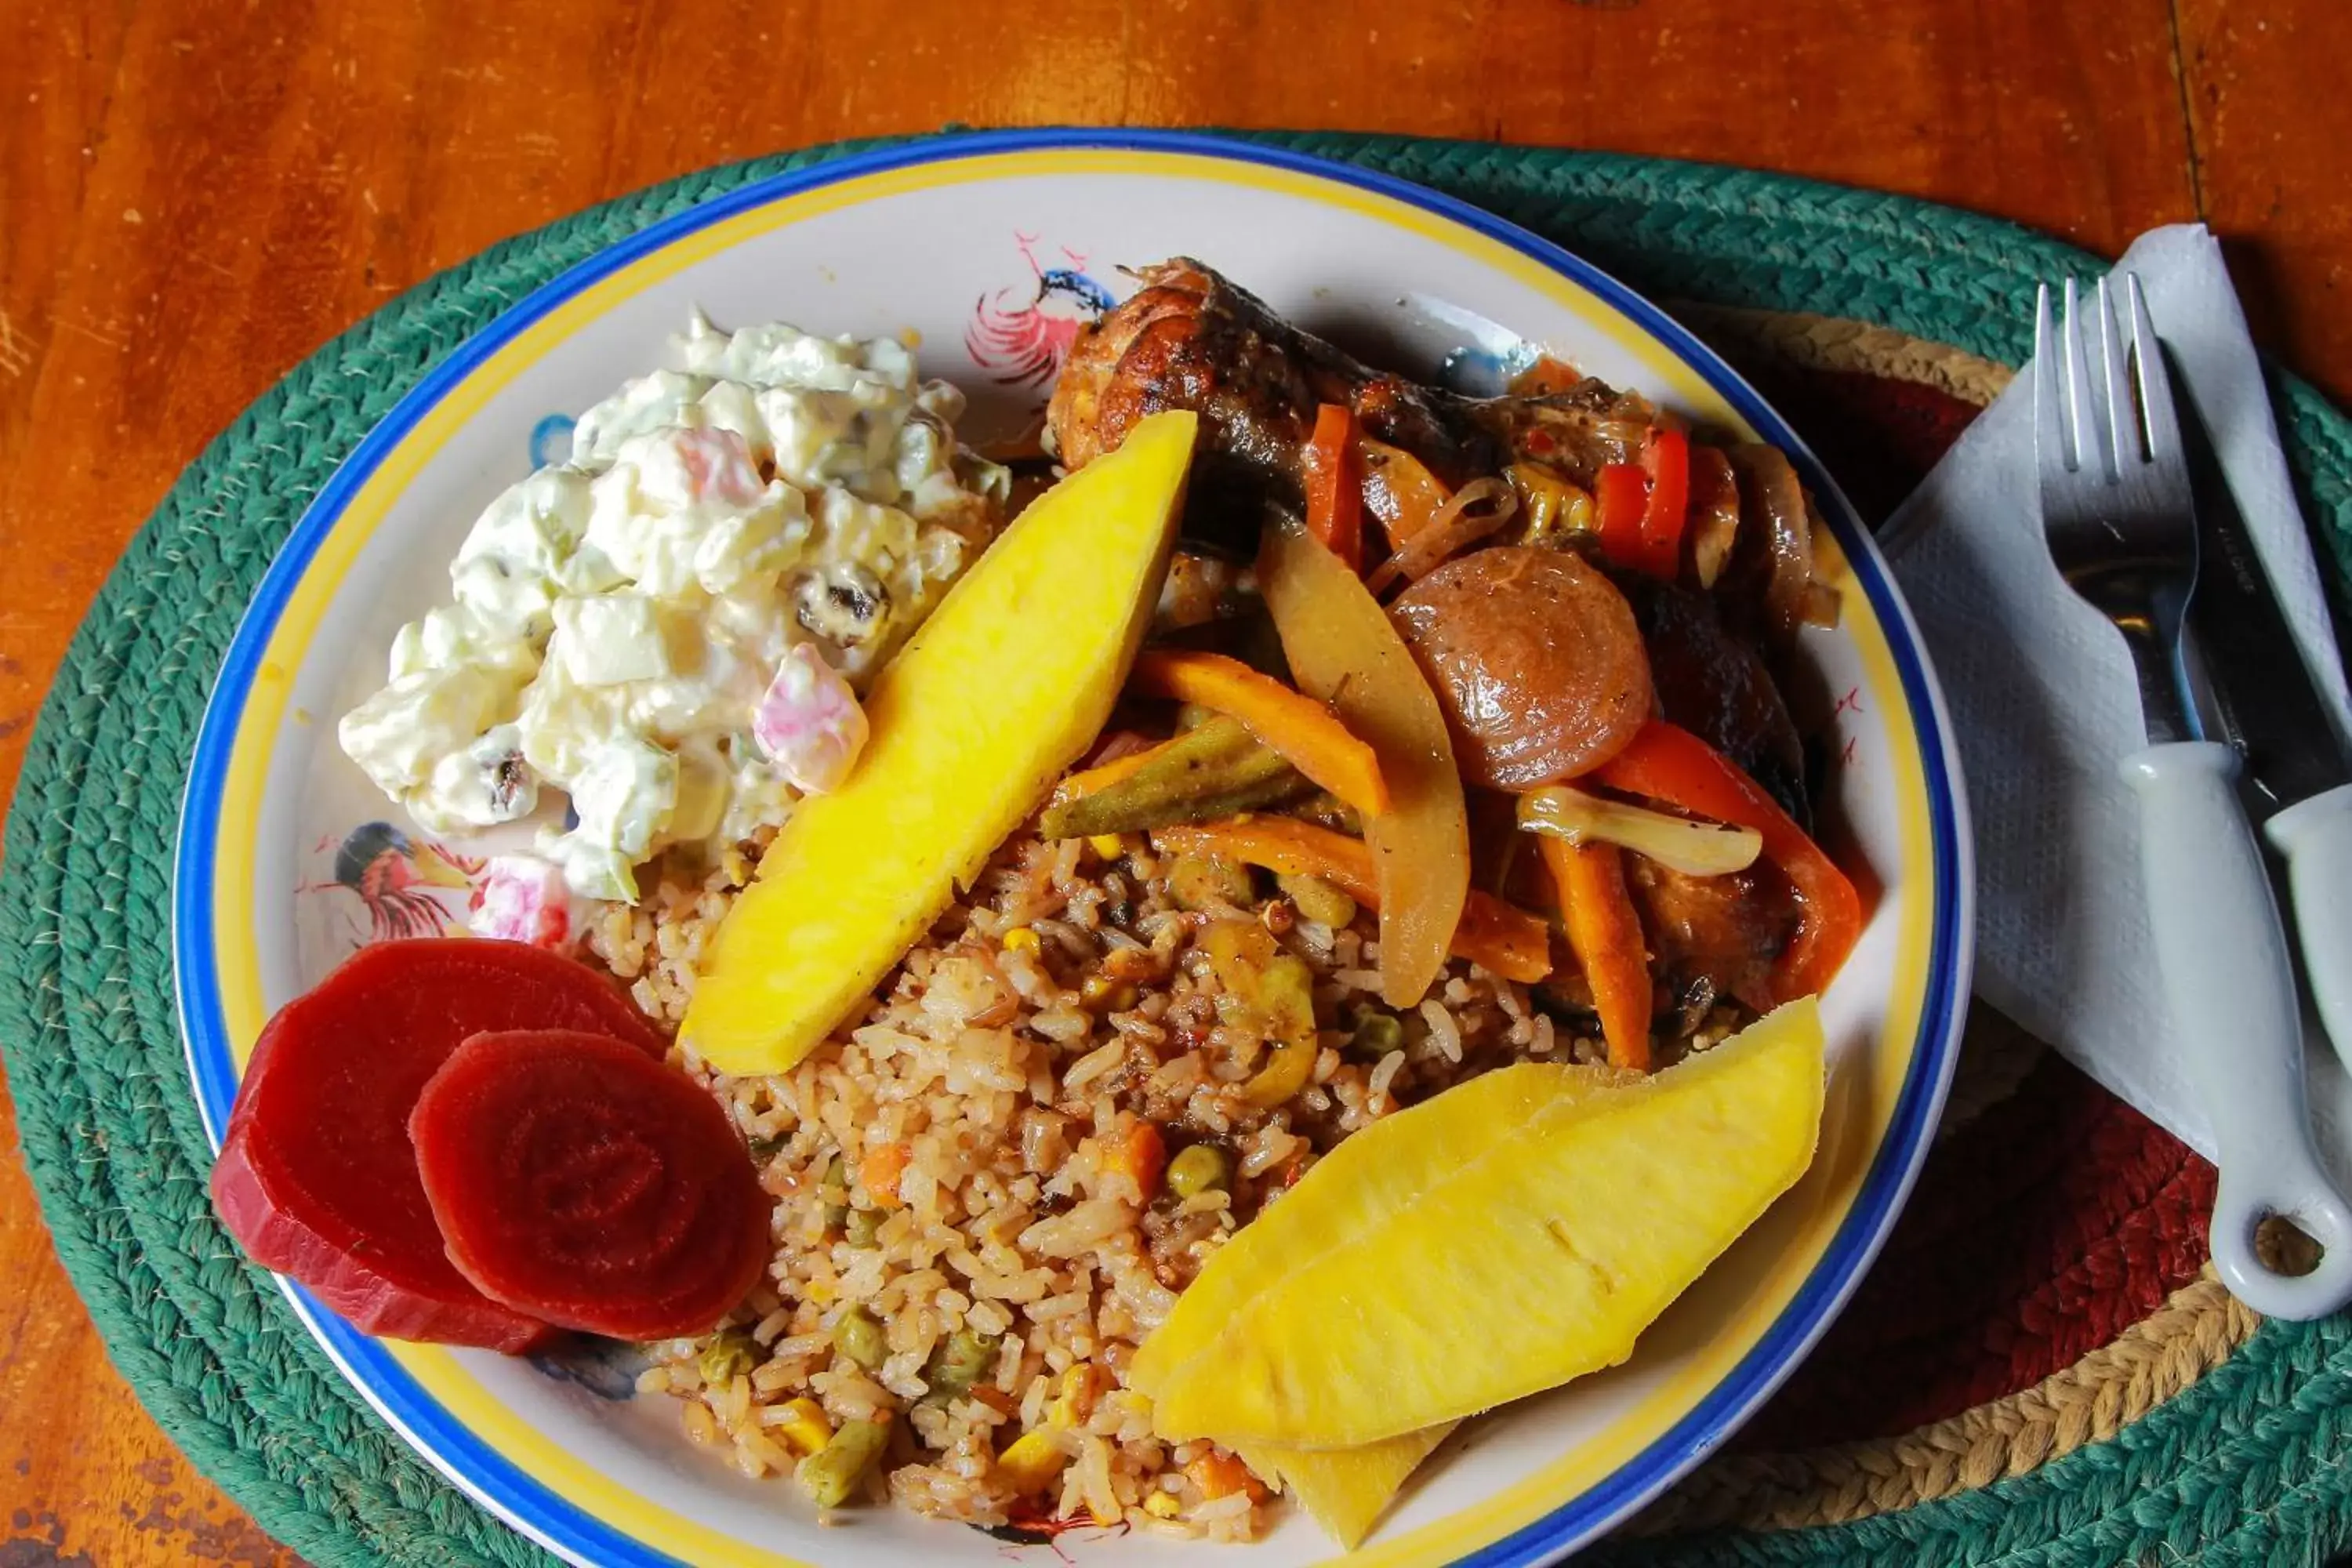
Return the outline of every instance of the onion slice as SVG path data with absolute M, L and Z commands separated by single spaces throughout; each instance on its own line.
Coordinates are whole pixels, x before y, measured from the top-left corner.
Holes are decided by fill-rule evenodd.
M 1366 586 L 1377 598 L 1401 583 L 1413 584 L 1469 545 L 1502 529 L 1517 511 L 1517 494 L 1504 479 L 1490 476 L 1471 481 L 1448 500 L 1428 527 L 1412 536 L 1368 576 Z
M 1727 875 L 1748 868 L 1762 851 L 1762 835 L 1752 828 L 1697 821 L 1604 798 L 1569 786 L 1552 785 L 1520 795 L 1516 810 L 1520 829 L 1563 839 L 1573 844 L 1609 843 L 1634 851 L 1684 874 L 1698 877 Z

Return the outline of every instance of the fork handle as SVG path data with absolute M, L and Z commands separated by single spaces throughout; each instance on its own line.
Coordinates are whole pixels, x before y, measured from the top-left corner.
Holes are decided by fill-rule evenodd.
M 2311 1139 L 2303 1075 L 2301 1016 L 2284 932 L 2259 846 L 2233 789 L 2240 762 L 2231 748 L 2204 741 L 2157 744 L 2125 760 L 2121 771 L 2140 799 L 2144 883 L 2154 944 L 2179 1047 L 2210 1120 L 2221 1171 L 2210 1234 L 2212 1258 L 2225 1285 L 2246 1304 L 2269 1316 L 2304 1321 L 2326 1315 L 2352 1300 L 2352 1213 L 2318 1162 Z M 2325 1248 L 2317 1270 L 2298 1278 L 2276 1274 L 2262 1265 L 2253 1247 L 2255 1225 L 2271 1213 L 2289 1216 Z
M 2340 1059 L 2352 1070 L 2352 784 L 2346 784 L 2276 813 L 2266 826 L 2266 836 L 2287 859 L 2290 892 L 2307 977 L 2318 1015 Z

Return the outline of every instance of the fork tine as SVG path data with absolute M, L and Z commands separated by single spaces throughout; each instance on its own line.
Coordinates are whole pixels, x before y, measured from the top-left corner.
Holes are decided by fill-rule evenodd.
M 2156 334 L 2138 278 L 2134 274 L 2126 276 L 2127 306 L 2131 314 L 2134 368 L 2148 460 L 2161 468 L 2185 468 L 2185 449 L 2160 341 Z
M 2067 367 L 2067 415 L 2073 460 L 2070 467 L 2078 472 L 2096 462 L 2101 473 L 2112 475 L 2111 460 L 2105 452 L 2093 453 L 2097 421 L 2092 404 L 2092 386 L 2076 282 L 2070 277 L 2063 283 L 2063 348 Z
M 2136 467 L 2142 461 L 2145 448 L 2132 393 L 2132 362 L 2113 308 L 2108 278 L 2103 275 L 2096 283 L 2095 297 L 2103 363 L 2107 465 L 2106 475 L 2117 479 L 2127 467 Z
M 2050 288 L 2044 283 L 2037 289 L 2033 362 L 2034 425 L 2038 463 L 2044 477 L 2062 474 L 2066 470 L 2067 454 L 2063 410 L 2063 369 L 2057 351 Z

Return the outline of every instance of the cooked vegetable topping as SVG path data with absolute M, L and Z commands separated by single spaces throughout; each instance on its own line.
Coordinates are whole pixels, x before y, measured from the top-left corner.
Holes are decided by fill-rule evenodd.
M 1742 514 L 1751 524 L 1740 530 L 1722 586 L 1727 593 L 1751 600 L 1760 612 L 1761 629 L 1785 643 L 1809 616 L 1834 616 L 1834 598 L 1825 606 L 1808 591 L 1813 584 L 1812 519 L 1800 480 L 1787 457 L 1773 446 L 1748 443 L 1731 449 L 1727 456 L 1738 480 Z
M 1391 1051 L 1401 1048 L 1405 1042 L 1405 1026 L 1397 1016 L 1379 1009 L 1366 1008 L 1358 1018 L 1349 1037 L 1349 1048 L 1359 1056 L 1375 1061 Z
M 923 1378 L 932 1395 L 951 1396 L 965 1393 L 991 1370 L 998 1358 L 997 1341 L 968 1329 L 957 1329 L 938 1343 L 926 1365 Z
M 1308 874 L 1278 874 L 1276 883 L 1303 917 L 1338 931 L 1352 923 L 1358 910 L 1354 899 L 1325 880 Z
M 1140 1201 L 1148 1202 L 1157 1194 L 1167 1159 L 1164 1139 L 1158 1127 L 1149 1121 L 1139 1119 L 1106 1140 L 1101 1161 L 1106 1171 L 1126 1176 L 1134 1185 Z
M 1379 909 L 1381 894 L 1375 880 L 1372 848 L 1364 842 L 1292 818 L 1255 816 L 1157 830 L 1151 837 L 1163 853 L 1187 857 L 1218 857 L 1281 872 L 1313 874 L 1340 888 L 1360 902 Z M 1549 973 L 1547 931 L 1542 920 L 1481 892 L 1468 892 L 1454 930 L 1446 935 L 1450 950 L 1505 977 L 1531 983 Z
M 1051 1424 L 1066 1428 L 1079 1426 L 1090 1415 L 1108 1376 L 1095 1363 L 1081 1362 L 1073 1365 L 1065 1373 L 1048 1414 Z
M 1366 577 L 1366 588 L 1377 596 L 1384 596 L 1400 584 L 1412 584 L 1475 542 L 1502 531 L 1515 515 L 1517 505 L 1517 492 L 1501 478 L 1488 477 L 1473 480 L 1449 500 L 1427 526 L 1399 545 L 1393 554 Z
M 1118 739 L 1136 742 L 1088 768 L 1068 774 L 1056 788 L 1055 799 L 1074 798 L 1100 790 L 1129 777 L 1147 764 L 1165 742 L 1157 745 L 1141 742 L 1127 731 Z M 1179 723 L 1180 731 L 1192 726 Z
M 1510 465 L 1506 475 L 1517 495 L 1523 525 L 1518 536 L 1523 543 L 1556 543 L 1590 531 L 1595 527 L 1592 497 L 1543 464 L 1522 462 Z
M 1179 1152 L 1170 1163 L 1166 1174 L 1167 1188 L 1179 1199 L 1188 1199 L 1204 1192 L 1226 1190 L 1231 1177 L 1231 1158 L 1222 1148 L 1211 1143 L 1195 1143 Z
M 1400 448 L 1366 437 L 1360 441 L 1364 506 L 1381 523 L 1392 545 L 1411 540 L 1431 528 L 1444 510 L 1451 493 L 1415 456 Z
M 794 1454 L 803 1457 L 814 1454 L 824 1448 L 833 1436 L 833 1426 L 816 1400 L 803 1396 L 792 1399 L 782 1407 L 782 1418 L 769 1427 Z
M 1255 921 L 1222 921 L 1208 925 L 1197 940 L 1225 994 L 1238 1005 L 1219 1014 L 1227 1026 L 1255 1034 L 1272 1047 L 1263 1067 L 1244 1085 L 1243 1097 L 1253 1105 L 1268 1108 L 1285 1102 L 1305 1086 L 1318 1054 L 1311 972 L 1301 959 L 1282 950 L 1264 926 Z
M 860 1159 L 858 1169 L 859 1184 L 877 1205 L 884 1208 L 900 1207 L 899 1182 L 911 1159 L 911 1150 L 903 1142 L 874 1145 Z
M 1105 1013 L 1126 1011 L 1135 1006 L 1139 999 L 1139 991 L 1135 984 L 1106 972 L 1087 976 L 1080 988 L 1081 1004 L 1091 1012 Z
M 1542 839 L 1543 856 L 1553 879 L 1570 945 L 1582 968 L 1599 1014 L 1612 1066 L 1643 1072 L 1650 1068 L 1653 985 L 1640 921 L 1626 887 L 1621 850 L 1607 843 L 1575 844 L 1559 837 Z
M 1690 449 L 1691 462 L 1688 534 L 1693 579 L 1700 589 L 1711 589 L 1719 578 L 1738 534 L 1740 497 L 1729 459 L 1718 447 L 1695 443 Z
M 1181 907 L 1196 912 L 1213 910 L 1219 905 L 1238 906 L 1248 903 L 1255 892 L 1244 859 L 1218 854 L 1214 848 L 1204 848 L 1198 853 L 1177 849 L 1165 873 L 1171 894 Z M 1157 835 L 1164 849 L 1170 848 L 1164 834 Z
M 697 1368 L 707 1386 L 719 1386 L 751 1370 L 759 1355 L 759 1346 L 748 1329 L 735 1327 L 722 1331 L 707 1344 L 698 1360 Z
M 1243 1463 L 1231 1456 L 1213 1451 L 1201 1455 L 1184 1468 L 1185 1475 L 1202 1493 L 1204 1500 L 1213 1501 L 1246 1490 L 1262 1489 Z
M 1179 822 L 1196 821 L 1281 804 L 1311 793 L 1314 787 L 1287 760 L 1255 736 L 1238 719 L 1217 716 L 1145 752 L 1066 781 L 1040 817 L 1039 829 L 1047 837 L 1062 838 L 1143 830 Z M 1087 779 L 1097 781 L 1091 789 L 1079 787 Z
M 889 1426 L 886 1422 L 860 1420 L 845 1423 L 819 1451 L 803 1459 L 795 1472 L 796 1479 L 814 1504 L 822 1509 L 839 1508 L 854 1496 L 888 1443 Z
M 1646 480 L 1639 466 L 1622 462 L 1608 464 L 1600 469 L 1595 479 L 1594 492 L 1596 531 L 1601 552 L 1613 565 L 1631 572 L 1644 569 L 1643 518 L 1647 508 Z
M 1612 844 L 1634 851 L 1691 876 L 1710 876 L 1739 871 L 1754 862 L 1762 848 L 1762 834 L 1754 828 L 1697 821 L 1608 799 L 1566 785 L 1552 785 L 1520 795 L 1516 807 L 1518 825 L 1530 832 L 1562 839 L 1572 845 Z
M 996 1470 L 1019 1496 L 1043 1492 L 1068 1465 L 1070 1457 L 1053 1430 L 1042 1427 L 1023 1434 L 996 1457 Z
M 1640 528 L 1642 569 L 1655 577 L 1671 581 L 1679 574 L 1682 541 L 1687 519 L 1690 481 L 1690 443 L 1682 431 L 1663 424 L 1651 429 L 1643 454 L 1648 489 Z
M 831 1337 L 837 1352 L 868 1373 L 879 1368 L 889 1353 L 881 1324 L 867 1308 L 860 1304 L 846 1308 L 837 1318 L 831 1331 Z
M 1383 997 L 1393 1006 L 1417 1004 L 1435 981 L 1460 925 L 1470 880 L 1469 845 L 1462 782 L 1438 700 L 1391 621 L 1354 574 L 1294 521 L 1286 520 L 1265 531 L 1259 562 L 1260 585 L 1300 689 L 1329 706 L 1352 732 L 1372 746 L 1390 800 L 1389 809 L 1365 817 L 1366 878 L 1361 886 L 1340 882 L 1360 902 L 1373 902 L 1380 912 L 1380 971 Z M 1321 873 L 1315 865 L 1273 868 Z
M 1773 992 L 1780 1001 L 1820 993 L 1834 976 L 1859 939 L 1864 914 L 1855 886 L 1766 793 L 1736 766 L 1690 733 L 1663 721 L 1654 721 L 1595 775 L 1600 783 L 1625 793 L 1650 797 L 1699 816 L 1751 828 L 1760 834 L 1763 855 L 1789 879 L 1802 909 L 1800 931 L 1773 966 Z
M 1234 716 L 1309 779 L 1368 815 L 1388 809 L 1388 794 L 1372 748 L 1351 733 L 1325 706 L 1226 656 L 1186 650 L 1148 649 L 1138 658 L 1129 688 L 1149 696 L 1172 698 Z
M 1360 572 L 1363 563 L 1363 487 L 1358 427 L 1351 409 L 1343 405 L 1324 404 L 1318 409 L 1313 436 L 1304 454 L 1307 500 L 1307 528 L 1349 569 Z
M 868 1248 L 877 1245 L 879 1233 L 885 1215 L 876 1208 L 854 1207 L 846 1210 L 844 1220 L 844 1234 L 845 1241 L 853 1247 Z

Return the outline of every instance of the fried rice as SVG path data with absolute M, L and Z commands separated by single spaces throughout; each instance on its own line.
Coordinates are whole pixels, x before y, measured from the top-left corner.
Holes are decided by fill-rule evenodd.
M 1517 984 L 1456 959 L 1421 1007 L 1395 1016 L 1380 1005 L 1374 918 L 1326 925 L 1234 867 L 1206 889 L 1138 838 L 1050 841 L 1017 837 L 896 970 L 867 1013 L 786 1074 L 733 1079 L 710 1072 L 682 1046 L 673 1057 L 724 1102 L 745 1134 L 775 1202 L 772 1268 L 735 1319 L 711 1336 L 652 1344 L 638 1390 L 678 1399 L 685 1433 L 751 1478 L 792 1473 L 812 1400 L 830 1429 L 857 1419 L 888 1421 L 889 1447 L 864 1480 L 865 1497 L 988 1529 L 1074 1520 L 1180 1536 L 1250 1540 L 1276 1505 L 1239 1463 L 1206 1443 L 1167 1444 L 1153 1435 L 1148 1403 L 1124 1386 L 1129 1358 L 1222 1242 L 1351 1131 L 1480 1072 L 1521 1059 L 1602 1060 L 1601 1040 Z M 1240 1092 L 1265 1058 L 1263 1040 L 1219 1022 L 1220 983 L 1194 937 L 1214 920 L 1256 920 L 1312 970 L 1320 1047 L 1307 1086 L 1283 1105 L 1260 1108 Z M 642 907 L 610 906 L 588 943 L 650 1015 L 674 1025 L 684 1014 L 700 950 L 753 866 L 749 845 L 698 881 L 674 879 Z M 1226 1183 L 1179 1199 L 1127 1152 L 1146 1121 L 1171 1157 L 1193 1142 L 1213 1142 L 1225 1156 Z M 1045 1433 L 1055 1454 L 1042 1472 L 999 1462 L 1022 1433 Z M 1691 1041 L 1712 1045 L 1738 1022 L 1720 1009 Z M 1301 898 L 1335 918 L 1346 900 Z

